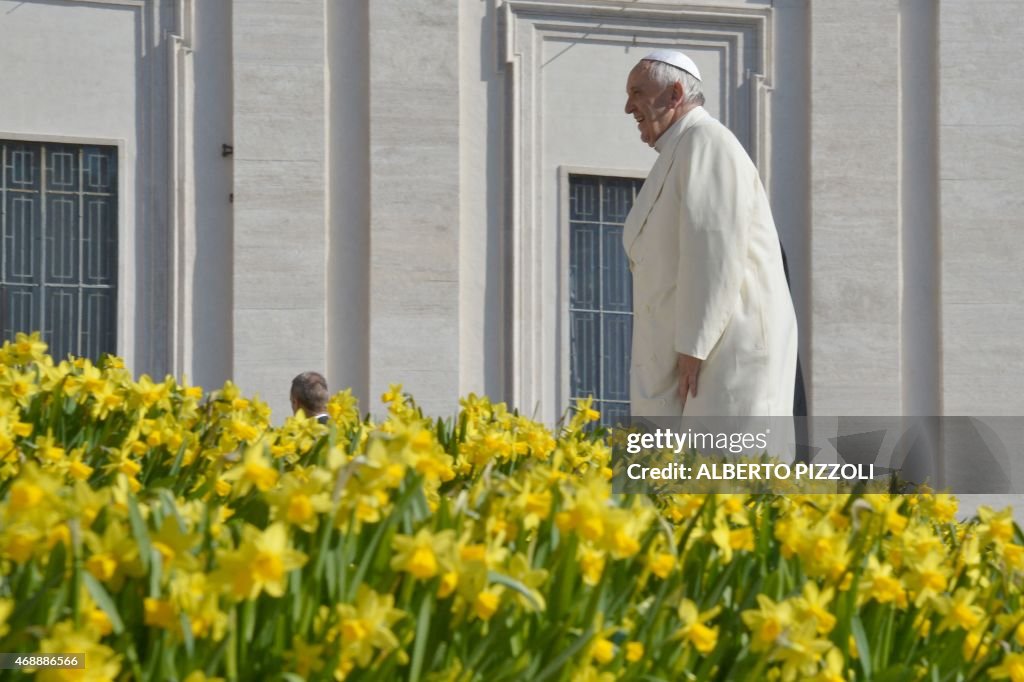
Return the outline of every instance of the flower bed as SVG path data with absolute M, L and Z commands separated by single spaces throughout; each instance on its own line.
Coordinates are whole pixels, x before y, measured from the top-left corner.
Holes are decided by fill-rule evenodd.
M 1008 510 L 958 523 L 955 499 L 942 494 L 617 496 L 610 493 L 609 444 L 585 428 L 598 415 L 583 401 L 557 432 L 471 394 L 453 421 L 425 419 L 398 386 L 384 395 L 389 417 L 378 423 L 361 418 L 349 392 L 333 396 L 328 425 L 297 417 L 271 429 L 266 406 L 229 384 L 209 394 L 170 380 L 133 379 L 116 359 L 54 363 L 37 337 L 20 336 L 3 347 L 0 383 L 0 652 L 86 654 L 86 670 L 39 670 L 39 679 L 173 679 L 548 680 L 662 679 L 783 680 L 1024 679 L 1024 608 L 1021 601 L 1024 541 Z

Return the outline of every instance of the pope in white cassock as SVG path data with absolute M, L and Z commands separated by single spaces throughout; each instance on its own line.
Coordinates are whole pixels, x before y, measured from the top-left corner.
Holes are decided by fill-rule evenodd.
M 704 110 L 698 68 L 684 53 L 659 49 L 641 60 L 628 75 L 626 112 L 636 119 L 642 140 L 660 153 L 625 223 L 623 239 L 633 276 L 634 321 L 631 372 L 631 411 L 636 416 L 791 416 L 798 345 L 796 319 L 783 268 L 781 249 L 766 194 L 754 164 L 732 132 Z

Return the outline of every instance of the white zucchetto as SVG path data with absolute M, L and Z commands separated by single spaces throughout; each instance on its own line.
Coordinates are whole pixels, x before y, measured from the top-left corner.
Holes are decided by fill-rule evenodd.
M 644 60 L 655 61 L 665 63 L 685 71 L 695 78 L 700 82 L 701 78 L 700 73 L 694 61 L 681 52 L 674 50 L 661 49 L 653 51 L 641 59 Z

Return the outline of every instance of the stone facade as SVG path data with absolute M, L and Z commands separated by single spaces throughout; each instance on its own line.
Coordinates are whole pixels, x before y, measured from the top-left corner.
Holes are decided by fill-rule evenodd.
M 1024 171 L 1024 114 L 1013 81 L 1024 56 L 1024 30 L 1013 21 L 1014 0 L 693 0 L 689 2 L 597 0 L 255 0 L 201 3 L 194 0 L 0 0 L 0 138 L 116 143 L 122 156 L 119 350 L 136 372 L 174 373 L 211 388 L 229 378 L 270 402 L 277 420 L 287 411 L 287 382 L 300 370 L 323 369 L 335 389 L 350 385 L 369 410 L 390 382 L 402 382 L 430 414 L 451 414 L 461 394 L 485 393 L 553 423 L 568 403 L 566 177 L 576 171 L 642 178 L 654 161 L 622 111 L 624 74 L 650 46 L 679 46 L 691 52 L 706 75 L 710 110 L 734 129 L 761 169 L 790 261 L 812 412 L 819 414 L 1024 414 L 1024 364 L 1016 341 L 1024 330 L 1018 178 Z

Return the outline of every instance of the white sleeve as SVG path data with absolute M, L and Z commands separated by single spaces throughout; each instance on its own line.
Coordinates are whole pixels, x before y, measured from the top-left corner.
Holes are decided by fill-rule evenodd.
M 676 352 L 705 359 L 721 337 L 735 308 L 746 265 L 756 172 L 738 141 L 719 131 L 698 129 L 676 150 L 685 156 L 676 162 L 682 164 L 679 178 L 681 199 L 678 270 L 677 274 L 675 348 Z

